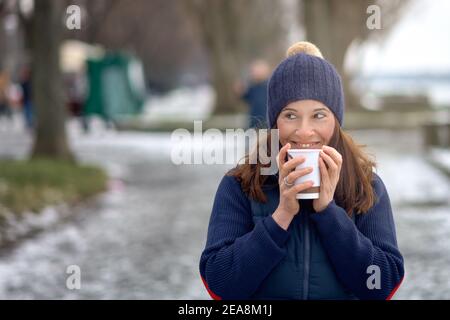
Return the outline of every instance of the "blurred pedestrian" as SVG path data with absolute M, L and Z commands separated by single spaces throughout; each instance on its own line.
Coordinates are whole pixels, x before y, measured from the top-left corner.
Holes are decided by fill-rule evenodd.
M 31 71 L 29 66 L 24 66 L 21 71 L 20 76 L 20 83 L 22 90 L 22 99 L 23 111 L 25 122 L 26 128 L 29 130 L 33 130 L 34 126 L 34 108 L 32 100 L 32 94 Z
M 270 74 L 270 68 L 267 62 L 263 60 L 255 60 L 250 67 L 250 81 L 247 88 L 243 90 L 243 86 L 238 82 L 235 86 L 235 91 L 239 94 L 241 99 L 245 101 L 249 108 L 248 117 L 248 128 L 266 128 L 267 94 L 267 88 L 268 78 Z

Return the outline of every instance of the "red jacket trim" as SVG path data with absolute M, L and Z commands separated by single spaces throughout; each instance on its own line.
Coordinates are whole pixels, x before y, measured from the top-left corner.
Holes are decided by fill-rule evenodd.
M 404 277 L 403 277 L 398 284 L 392 291 L 388 297 L 386 299 L 387 301 L 391 300 L 394 295 L 402 283 L 404 279 Z
M 203 277 L 201 276 L 202 281 L 210 296 L 215 300 L 222 300 L 222 298 L 211 291 L 208 285 Z

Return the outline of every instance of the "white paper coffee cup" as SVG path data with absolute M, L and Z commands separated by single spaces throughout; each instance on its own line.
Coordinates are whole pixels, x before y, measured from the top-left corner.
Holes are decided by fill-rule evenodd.
M 300 184 L 309 180 L 313 180 L 313 185 L 312 187 L 301 192 L 296 195 L 296 199 L 315 199 L 319 198 L 319 193 L 321 180 L 320 180 L 319 157 L 321 149 L 289 149 L 287 152 L 290 157 L 294 158 L 300 156 L 304 157 L 305 161 L 296 167 L 296 171 L 297 170 L 307 167 L 312 167 L 313 171 L 310 173 L 296 179 L 295 184 L 296 185 Z

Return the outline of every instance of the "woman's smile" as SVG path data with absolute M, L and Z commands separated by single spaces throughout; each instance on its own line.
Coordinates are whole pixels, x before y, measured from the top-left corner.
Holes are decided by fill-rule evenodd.
M 313 142 L 303 143 L 295 142 L 291 141 L 293 142 L 288 142 L 291 144 L 291 148 L 294 149 L 320 149 L 321 147 L 321 143 L 319 142 Z

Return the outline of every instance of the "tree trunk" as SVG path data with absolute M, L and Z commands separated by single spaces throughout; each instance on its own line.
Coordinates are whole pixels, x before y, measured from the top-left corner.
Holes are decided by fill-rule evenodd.
M 209 56 L 211 61 L 212 74 L 212 81 L 216 94 L 216 105 L 214 111 L 215 114 L 231 114 L 242 109 L 242 103 L 239 98 L 235 94 L 233 90 L 233 85 L 237 78 L 238 72 L 234 71 L 236 63 L 231 56 L 227 57 L 221 53 L 215 52 L 211 52 Z
M 212 81 L 216 94 L 216 99 L 215 114 L 221 114 L 234 113 L 239 110 L 240 101 L 233 91 L 233 84 L 236 80 L 238 75 L 238 60 L 233 49 L 237 44 L 229 38 L 227 27 L 225 22 L 220 20 L 220 12 L 216 11 L 216 17 L 210 16 L 205 19 L 204 40 L 206 44 L 209 48 L 208 55 L 210 62 Z M 230 15 L 230 11 L 226 14 Z
M 334 65 L 342 78 L 346 105 L 346 110 L 354 110 L 361 109 L 361 105 L 358 98 L 350 87 L 351 76 L 344 71 L 344 61 L 347 50 L 350 45 L 359 35 L 359 30 L 364 27 L 360 25 L 361 19 L 353 19 L 354 14 L 359 14 L 359 10 L 355 10 L 350 7 L 351 3 L 347 1 L 342 1 L 338 3 L 333 0 L 304 0 L 303 5 L 303 10 L 307 39 L 317 45 L 323 53 L 324 57 Z M 362 1 L 364 6 L 365 1 Z
M 247 64 L 257 59 L 273 61 L 278 62 L 284 51 L 279 49 L 285 47 L 286 31 L 282 19 L 284 12 L 281 7 L 284 4 L 280 1 L 266 0 L 184 0 L 183 3 L 192 20 L 198 25 L 198 30 L 207 52 L 211 69 L 211 78 L 217 96 L 215 113 L 234 113 L 241 110 L 245 110 L 242 102 L 233 90 L 234 84 L 238 78 L 244 75 Z
M 32 157 L 47 157 L 65 160 L 74 160 L 73 156 L 69 148 L 66 136 L 65 125 L 66 110 L 63 95 L 62 81 L 59 64 L 59 50 L 61 39 L 63 8 L 63 2 L 59 1 L 45 0 L 35 0 L 34 13 L 32 19 L 31 40 L 32 38 L 32 89 L 33 105 L 35 113 L 35 140 L 32 153 Z
M 216 105 L 214 111 L 215 114 L 219 114 L 234 113 L 240 109 L 241 103 L 239 99 L 233 92 L 233 85 L 239 74 L 239 61 L 237 52 L 239 44 L 239 11 L 235 1 L 225 0 L 193 0 L 185 2 L 185 6 L 196 22 L 199 28 L 200 35 L 207 50 L 211 71 L 212 83 L 216 93 Z

